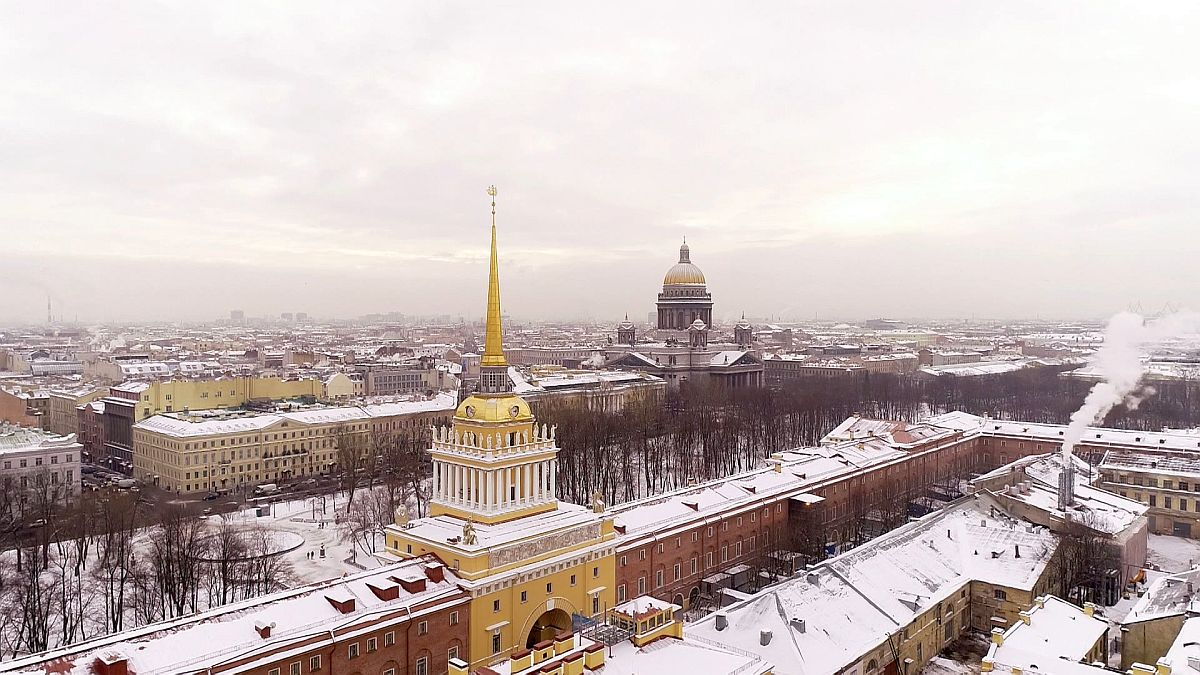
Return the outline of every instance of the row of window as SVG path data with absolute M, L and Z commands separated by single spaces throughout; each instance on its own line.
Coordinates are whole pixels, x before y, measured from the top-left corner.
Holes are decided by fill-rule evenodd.
M 34 457 L 33 467 L 39 467 L 44 465 L 44 457 Z M 28 458 L 24 458 L 17 460 L 19 468 L 29 468 Z M 59 455 L 49 455 L 50 465 L 57 465 L 59 462 Z M 5 460 L 3 463 L 3 469 L 13 469 L 12 460 Z M 65 455 L 65 463 L 71 463 L 73 460 L 73 454 L 69 453 Z
M 726 533 L 729 529 L 730 521 L 726 520 L 721 523 L 721 531 Z M 714 525 L 707 526 L 706 537 L 710 538 L 714 536 Z M 627 555 L 621 555 L 618 564 L 624 568 L 627 564 Z M 690 533 L 691 542 L 699 541 L 699 534 L 696 530 Z M 648 550 L 644 548 L 639 551 L 640 560 L 646 560 Z M 770 507 L 765 507 L 762 512 L 764 520 L 770 517 Z M 682 548 L 682 537 L 675 537 L 675 548 Z M 664 542 L 658 542 L 656 551 L 660 554 L 664 552 Z M 750 522 L 755 524 L 758 512 L 750 512 Z M 739 515 L 736 519 L 736 527 L 740 528 L 743 524 L 743 517 Z M 775 505 L 777 513 L 782 513 L 783 504 L 779 503 Z M 741 541 L 737 543 L 740 552 Z M 754 534 L 749 539 L 754 540 Z M 750 548 L 753 550 L 753 543 Z
M 1170 496 L 1165 496 L 1162 500 L 1162 508 L 1187 512 L 1189 504 L 1187 498 L 1178 498 L 1177 502 Z M 1127 493 L 1126 491 L 1121 491 L 1119 495 L 1139 501 L 1143 501 L 1143 494 L 1138 492 Z M 1145 501 L 1150 507 L 1159 507 L 1159 502 L 1158 495 L 1148 494 Z M 1200 513 L 1200 498 L 1193 500 L 1192 504 L 1194 512 Z

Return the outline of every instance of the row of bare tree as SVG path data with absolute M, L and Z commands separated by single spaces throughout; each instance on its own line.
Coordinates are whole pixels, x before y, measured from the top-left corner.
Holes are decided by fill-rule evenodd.
M 157 506 L 151 513 L 140 505 L 135 494 L 124 492 L 87 492 L 69 499 L 64 493 L 51 505 L 39 505 L 39 519 L 29 520 L 31 504 L 37 504 L 36 490 L 14 489 L 10 481 L 0 498 L 10 509 L 3 511 L 4 558 L 0 568 L 0 652 L 9 655 L 36 652 L 282 589 L 290 576 L 289 565 L 276 552 L 270 531 L 240 527 L 230 518 L 199 518 L 174 505 Z
M 822 436 L 852 414 L 912 422 L 929 413 L 957 410 L 1000 418 L 1064 424 L 1083 401 L 1092 383 L 1075 378 L 1061 377 L 1058 370 L 1041 368 L 989 376 L 928 378 L 912 375 L 872 374 L 860 379 L 811 379 L 790 382 L 778 389 L 685 386 L 668 394 L 665 401 L 648 400 L 634 401 L 618 412 L 591 411 L 574 404 L 559 405 L 550 400 L 536 405 L 540 420 L 557 426 L 560 448 L 559 495 L 582 504 L 598 490 L 609 503 L 621 502 L 753 468 L 772 452 L 816 443 Z M 1196 404 L 1200 382 L 1182 381 L 1156 384 L 1156 393 L 1135 410 L 1119 407 L 1112 412 L 1105 424 L 1127 428 L 1191 427 L 1200 424 L 1200 408 Z

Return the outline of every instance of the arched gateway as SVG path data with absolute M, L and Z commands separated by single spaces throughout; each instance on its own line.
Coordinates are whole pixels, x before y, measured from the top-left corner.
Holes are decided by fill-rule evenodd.
M 572 620 L 570 615 L 564 610 L 556 608 L 544 612 L 534 623 L 530 630 L 526 643 L 526 648 L 531 648 L 538 643 L 547 640 L 553 640 L 559 633 L 572 632 Z

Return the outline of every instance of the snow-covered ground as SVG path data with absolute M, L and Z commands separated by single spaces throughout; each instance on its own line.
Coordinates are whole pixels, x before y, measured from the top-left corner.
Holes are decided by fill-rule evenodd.
M 935 656 L 921 671 L 921 675 L 976 675 L 981 672 L 981 668 L 980 663 L 969 663 L 956 661 L 942 656 Z
M 295 534 L 303 538 L 300 545 L 283 556 L 292 566 L 292 578 L 288 586 L 296 586 L 331 578 L 362 569 L 369 569 L 379 566 L 379 561 L 354 548 L 353 543 L 340 541 L 341 537 L 335 515 L 345 514 L 345 497 L 339 494 L 335 505 L 332 499 L 326 498 L 323 513 L 321 498 L 310 498 L 276 503 L 272 505 L 272 512 L 269 516 L 258 517 L 255 509 L 248 509 L 232 514 L 233 519 L 250 527 L 262 527 Z M 209 516 L 219 520 L 220 516 Z M 324 548 L 324 557 L 320 554 Z
M 1200 563 L 1200 540 L 1166 535 L 1149 534 L 1147 561 L 1150 567 L 1159 569 L 1165 572 L 1175 573 L 1185 571 Z
M 215 536 L 223 518 L 228 518 L 243 531 L 265 530 L 270 534 L 266 539 L 272 551 L 283 551 L 278 555 L 289 564 L 281 569 L 276 581 L 284 587 L 294 587 L 380 566 L 380 562 L 356 546 L 351 538 L 344 538 L 337 521 L 347 512 L 345 496 L 340 494 L 335 497 L 298 499 L 270 505 L 270 513 L 259 517 L 255 507 L 225 515 L 199 516 L 209 521 L 211 536 Z M 75 639 L 95 637 L 105 633 L 103 574 L 98 571 L 100 545 L 92 545 L 82 580 L 82 634 L 77 633 Z M 135 533 L 132 540 L 133 553 L 139 560 L 151 558 L 151 528 L 143 528 Z M 130 601 L 125 606 L 125 628 L 131 628 L 144 623 Z M 16 550 L 0 551 L 0 570 L 16 570 Z M 6 626 L 5 633 L 0 634 L 1 649 L 6 657 L 11 657 L 14 637 L 11 633 L 12 626 Z M 61 633 L 52 620 L 47 643 L 52 647 L 62 644 Z M 0 611 L 13 612 L 20 608 L 8 604 L 20 601 L 9 594 L 4 599 Z M 59 556 L 57 546 L 50 546 L 51 570 Z M 354 499 L 367 497 L 367 490 L 359 490 Z M 207 603 L 202 592 L 199 602 L 202 610 Z M 64 542 L 64 548 L 72 549 L 68 542 Z

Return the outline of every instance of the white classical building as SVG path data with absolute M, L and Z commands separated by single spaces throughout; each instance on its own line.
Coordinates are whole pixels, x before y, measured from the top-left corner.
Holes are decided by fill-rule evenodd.
M 81 443 L 76 442 L 76 435 L 60 436 L 38 429 L 2 424 L 0 428 L 0 481 L 6 492 L 16 491 L 21 494 L 48 485 L 61 499 L 71 499 L 77 496 L 81 489 L 80 464 Z

